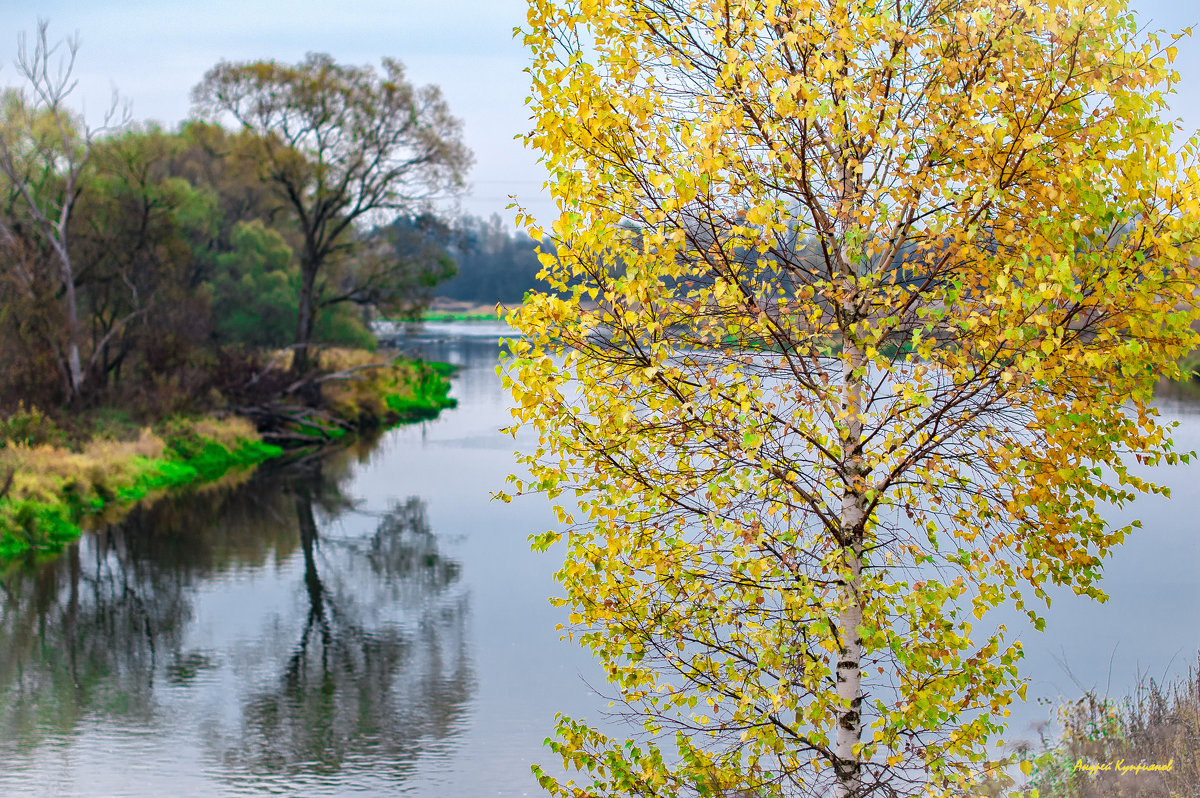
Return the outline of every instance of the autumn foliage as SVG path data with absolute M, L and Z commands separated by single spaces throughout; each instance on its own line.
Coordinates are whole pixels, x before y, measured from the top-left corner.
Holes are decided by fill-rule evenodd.
M 615 699 L 634 725 L 626 741 L 609 726 L 562 717 L 552 747 L 575 776 L 534 769 L 554 795 L 896 795 L 962 793 L 990 767 L 1010 703 L 1023 693 L 1020 643 L 988 613 L 1011 604 L 1037 618 L 1053 585 L 1099 598 L 1102 560 L 1134 528 L 1109 526 L 1100 509 L 1158 489 L 1128 467 L 1179 459 L 1150 404 L 1152 383 L 1191 349 L 1195 276 L 1188 259 L 1197 235 L 1197 139 L 1173 148 L 1173 126 L 1158 117 L 1175 80 L 1176 37 L 1148 35 L 1116 0 L 940 0 L 882 3 L 853 0 L 532 0 L 524 39 L 531 53 L 533 133 L 562 213 L 550 223 L 556 253 L 542 256 L 550 291 L 532 296 L 510 318 L 526 337 L 513 343 L 506 376 L 517 420 L 540 435 L 514 490 L 548 494 L 562 524 L 534 539 L 538 549 L 566 539 L 566 562 L 558 574 L 575 638 L 602 662 Z

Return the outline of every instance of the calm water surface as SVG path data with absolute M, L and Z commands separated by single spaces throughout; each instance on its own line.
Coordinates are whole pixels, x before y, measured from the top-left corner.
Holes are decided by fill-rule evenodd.
M 503 504 L 488 500 L 510 470 L 512 449 L 527 443 L 496 432 L 510 420 L 494 369 L 500 325 L 427 325 L 425 337 L 410 343 L 428 357 L 462 365 L 453 389 L 460 406 L 429 423 L 396 429 L 375 441 L 316 460 L 265 469 L 242 485 L 211 488 L 163 501 L 115 528 L 86 537 L 53 564 L 0 579 L 0 796 L 514 796 L 539 794 L 528 765 L 550 759 L 542 747 L 557 711 L 597 719 L 606 705 L 587 685 L 603 683 L 598 670 L 579 649 L 557 640 L 561 613 L 548 606 L 555 558 L 529 553 L 525 538 L 553 522 L 540 499 Z M 1008 625 L 1026 645 L 1031 702 L 1013 714 L 1014 736 L 1027 732 L 1046 711 L 1033 700 L 1077 695 L 1084 687 L 1123 694 L 1141 673 L 1157 677 L 1186 671 L 1200 642 L 1200 465 L 1158 472 L 1174 491 L 1173 499 L 1145 498 L 1112 518 L 1142 517 L 1145 527 L 1109 563 L 1105 584 L 1113 599 L 1104 606 L 1071 596 L 1055 597 L 1044 634 L 1015 619 Z M 1178 396 L 1162 399 L 1163 415 L 1179 421 L 1179 448 L 1200 450 L 1200 399 Z

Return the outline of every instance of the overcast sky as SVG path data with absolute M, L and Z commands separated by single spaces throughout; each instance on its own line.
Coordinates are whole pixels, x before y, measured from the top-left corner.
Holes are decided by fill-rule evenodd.
M 49 18 L 54 40 L 78 32 L 82 42 L 77 69 L 80 80 L 79 97 L 91 117 L 104 108 L 114 87 L 131 103 L 134 119 L 154 119 L 171 128 L 189 114 L 189 91 L 219 59 L 297 61 L 310 51 L 327 52 L 340 61 L 353 64 L 376 63 L 385 54 L 403 61 L 414 84 L 440 84 L 453 112 L 464 121 L 466 141 L 476 154 L 471 195 L 462 203 L 465 210 L 483 216 L 502 211 L 513 193 L 538 216 L 550 213 L 553 204 L 539 193 L 543 177 L 535 157 L 513 138 L 529 126 L 523 100 L 527 93 L 526 55 L 511 30 L 524 22 L 525 0 L 163 0 L 0 0 L 0 85 L 17 80 L 12 66 L 19 31 L 33 32 L 39 17 Z M 1193 131 L 1200 123 L 1200 38 L 1181 45 L 1177 65 L 1184 79 L 1172 111 Z M 1194 0 L 1134 0 L 1132 6 L 1157 28 L 1176 29 L 1200 23 L 1200 5 Z

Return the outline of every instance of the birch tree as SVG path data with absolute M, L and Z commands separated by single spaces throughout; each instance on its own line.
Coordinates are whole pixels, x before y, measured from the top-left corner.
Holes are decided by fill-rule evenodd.
M 991 619 L 1002 605 L 1024 610 L 1036 627 L 1055 587 L 1101 599 L 1102 562 L 1136 525 L 1110 526 L 1101 511 L 1162 489 L 1129 469 L 1180 460 L 1151 404 L 1153 381 L 1180 375 L 1175 361 L 1194 346 L 1194 248 L 1199 214 L 1195 138 L 1173 149 L 1174 124 L 1159 119 L 1178 77 L 1171 67 L 1179 37 L 1144 32 L 1121 0 L 581 0 L 531 0 L 524 40 L 532 56 L 532 146 L 542 155 L 561 214 L 550 222 L 556 253 L 542 255 L 547 292 L 533 294 L 509 318 L 520 331 L 504 373 L 516 422 L 538 432 L 512 492 L 547 494 L 561 523 L 533 540 L 538 550 L 566 541 L 559 602 L 570 609 L 568 633 L 602 662 L 615 702 L 635 727 L 626 741 L 612 727 L 561 716 L 552 746 L 571 776 L 534 772 L 558 796 L 886 796 L 965 793 L 989 767 L 1011 702 L 1024 697 L 1020 642 Z

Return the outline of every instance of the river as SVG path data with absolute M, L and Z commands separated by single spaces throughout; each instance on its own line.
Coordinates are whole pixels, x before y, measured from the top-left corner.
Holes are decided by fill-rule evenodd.
M 579 648 L 558 640 L 563 613 L 547 605 L 557 556 L 530 553 L 525 537 L 553 525 L 546 503 L 535 497 L 504 504 L 489 499 L 511 468 L 511 451 L 529 442 L 497 432 L 510 421 L 495 368 L 500 324 L 431 324 L 408 344 L 426 357 L 462 366 L 453 383 L 460 406 L 427 423 L 398 428 L 322 458 L 265 467 L 247 481 L 180 493 L 137 512 L 119 526 L 88 535 L 54 562 L 0 579 L 0 795 L 7 796 L 419 796 L 515 796 L 540 794 L 528 766 L 552 760 L 542 744 L 559 712 L 596 719 L 607 705 L 588 685 L 603 684 L 599 670 Z M 1018 621 L 1009 624 L 1025 645 L 1030 702 L 1013 712 L 1013 736 L 1028 736 L 1047 710 L 1043 702 L 1094 688 L 1120 696 L 1143 674 L 1158 677 L 1185 672 L 1200 645 L 1200 463 L 1157 473 L 1175 492 L 1171 500 L 1147 496 L 1112 518 L 1141 517 L 1145 526 L 1111 560 L 1104 583 L 1113 600 L 1103 606 L 1071 596 L 1057 596 L 1040 634 Z M 1200 399 L 1177 393 L 1159 400 L 1165 418 L 1178 420 L 1179 449 L 1200 449 Z

